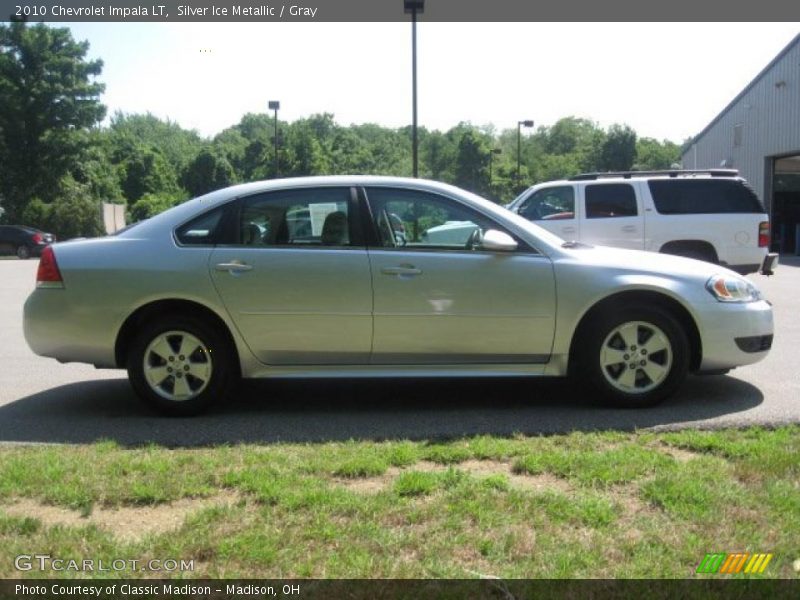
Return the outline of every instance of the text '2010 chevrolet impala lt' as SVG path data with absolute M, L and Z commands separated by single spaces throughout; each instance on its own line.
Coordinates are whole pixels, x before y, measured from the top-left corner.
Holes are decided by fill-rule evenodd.
M 574 376 L 607 403 L 627 407 L 651 406 L 673 393 L 689 372 L 722 372 L 763 359 L 770 349 L 773 333 L 772 307 L 749 280 L 720 266 L 685 258 L 567 242 L 489 201 L 449 185 L 422 180 L 359 176 L 282 179 L 239 185 L 196 198 L 109 237 L 56 244 L 45 249 L 39 265 L 36 287 L 24 306 L 24 332 L 29 345 L 38 354 L 66 362 L 85 362 L 101 368 L 126 368 L 137 395 L 166 414 L 193 415 L 232 393 L 240 378 L 366 376 Z

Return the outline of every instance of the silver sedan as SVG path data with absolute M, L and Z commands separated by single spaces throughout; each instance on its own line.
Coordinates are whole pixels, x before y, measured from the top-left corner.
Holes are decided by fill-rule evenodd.
M 451 186 L 423 180 L 354 176 L 277 180 L 233 186 L 189 201 L 110 237 L 54 244 L 42 253 L 35 289 L 24 305 L 24 333 L 33 352 L 65 362 L 85 362 L 101 368 L 125 368 L 139 397 L 167 414 L 190 415 L 231 394 L 241 377 L 573 376 L 601 400 L 625 407 L 650 406 L 670 395 L 690 372 L 722 372 L 763 359 L 770 349 L 773 334 L 772 307 L 749 281 L 719 266 L 683 258 L 565 242 L 528 221 L 484 199 Z

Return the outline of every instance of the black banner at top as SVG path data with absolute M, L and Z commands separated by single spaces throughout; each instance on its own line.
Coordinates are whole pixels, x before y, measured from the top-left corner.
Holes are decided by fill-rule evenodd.
M 756 3 L 734 3 L 729 0 L 671 0 L 667 2 L 643 2 L 639 0 L 560 0 L 551 2 L 523 0 L 296 0 L 271 2 L 266 0 L 155 0 L 150 2 L 131 0 L 0 0 L 0 14 L 3 20 L 22 18 L 35 22 L 87 22 L 91 21 L 126 22 L 387 22 L 408 20 L 414 6 L 419 21 L 440 22 L 597 21 L 800 21 L 800 3 L 783 0 L 762 0 Z

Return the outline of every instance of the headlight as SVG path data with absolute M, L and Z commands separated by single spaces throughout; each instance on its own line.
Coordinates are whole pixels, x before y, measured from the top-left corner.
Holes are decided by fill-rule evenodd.
M 756 286 L 743 278 L 727 275 L 715 275 L 710 278 L 706 284 L 706 288 L 719 302 L 740 303 L 754 302 L 762 299 L 761 293 Z

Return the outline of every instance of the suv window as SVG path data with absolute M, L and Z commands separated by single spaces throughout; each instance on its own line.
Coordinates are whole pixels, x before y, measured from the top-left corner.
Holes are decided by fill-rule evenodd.
M 677 179 L 673 180 L 663 180 L 655 179 L 648 182 L 657 212 L 664 214 L 765 213 L 764 208 L 753 190 L 743 182 L 739 180 L 710 179 L 694 180 Z
M 351 244 L 351 220 L 349 216 L 350 188 L 316 188 L 273 192 L 244 199 L 237 224 L 237 243 L 247 246 L 347 246 Z
M 587 218 L 612 218 L 636 216 L 638 213 L 635 192 L 631 184 L 596 184 L 586 186 L 585 191 L 586 213 Z
M 481 234 L 488 229 L 498 228 L 490 220 L 446 198 L 433 194 L 409 190 L 385 188 L 367 188 L 367 195 L 371 211 L 380 240 L 381 247 L 394 247 L 430 249 L 470 250 L 476 248 Z
M 525 201 L 519 211 L 520 215 L 529 220 L 563 220 L 574 219 L 574 191 L 572 186 L 557 186 L 538 190 Z

